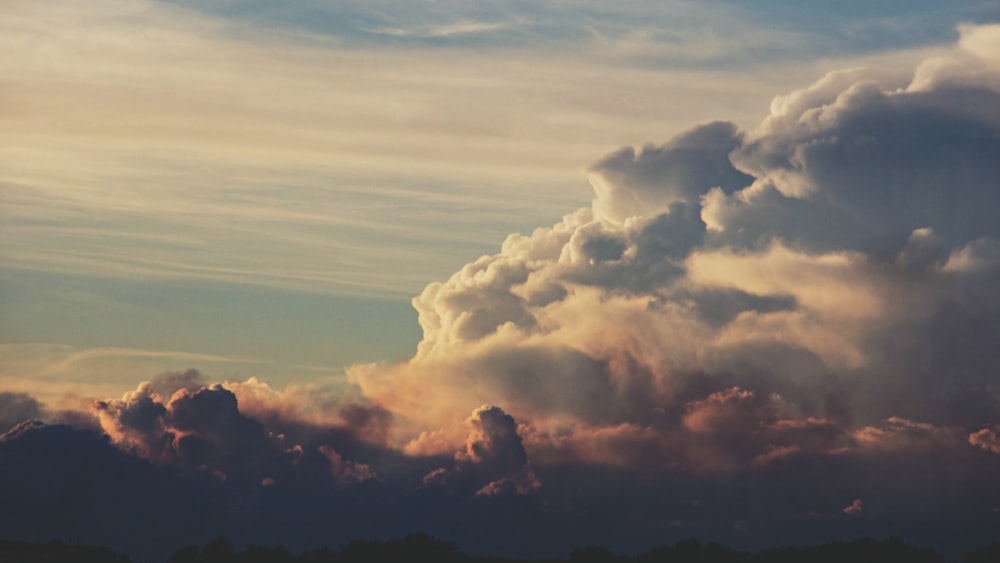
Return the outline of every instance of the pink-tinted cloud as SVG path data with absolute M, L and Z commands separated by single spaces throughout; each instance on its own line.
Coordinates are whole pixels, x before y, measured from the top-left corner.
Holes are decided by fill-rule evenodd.
M 860 447 L 881 451 L 898 449 L 908 451 L 926 451 L 942 448 L 956 448 L 963 442 L 963 436 L 960 428 L 949 426 L 936 426 L 932 424 L 914 421 L 899 417 L 890 417 L 876 425 L 867 426 L 856 429 L 852 432 L 852 437 Z
M 470 428 L 464 448 L 454 453 L 454 468 L 438 468 L 425 475 L 422 481 L 426 484 L 445 484 L 451 481 L 458 481 L 475 484 L 477 496 L 492 496 L 504 494 L 526 494 L 537 490 L 541 485 L 530 465 L 514 418 L 496 406 L 482 406 L 474 411 L 466 422 Z
M 376 477 L 369 464 L 344 457 L 331 443 L 356 451 L 365 443 L 360 436 L 370 437 L 371 420 L 353 404 L 339 405 L 341 409 L 332 411 L 329 418 L 338 424 L 310 424 L 306 422 L 312 404 L 307 402 L 298 417 L 290 403 L 303 396 L 295 392 L 277 393 L 254 379 L 240 384 L 219 384 L 197 387 L 202 378 L 192 371 L 183 378 L 189 384 L 179 386 L 167 401 L 158 394 L 151 383 L 145 382 L 119 400 L 97 401 L 92 405 L 104 432 L 120 447 L 156 463 L 177 465 L 191 470 L 211 473 L 222 479 L 238 478 L 269 485 L 316 474 L 314 467 L 324 466 L 329 479 L 342 484 L 355 483 Z M 229 387 L 234 387 L 251 406 L 249 410 L 261 418 L 243 412 L 241 400 Z M 307 449 L 315 454 L 305 455 Z
M 863 503 L 861 499 L 854 499 L 851 504 L 846 507 L 842 509 L 842 512 L 851 516 L 861 516 L 863 513 Z
M 136 390 L 125 394 L 121 400 L 97 401 L 92 405 L 101 423 L 102 429 L 111 437 L 114 442 L 124 447 L 135 449 L 139 455 L 151 460 L 166 461 L 174 459 L 173 442 L 176 435 L 168 430 L 164 423 L 168 411 L 163 399 L 148 382 L 143 382 Z
M 968 442 L 973 445 L 991 452 L 1000 454 L 1000 437 L 993 429 L 987 428 L 981 429 L 968 435 Z
M 348 483 L 361 482 L 366 480 L 375 478 L 375 474 L 368 465 L 344 460 L 333 448 L 327 445 L 320 445 L 317 450 L 330 462 L 330 470 L 338 482 L 343 483 Z
M 359 397 L 339 393 L 313 385 L 291 385 L 281 390 L 275 390 L 266 383 L 254 378 L 243 381 L 227 381 L 224 386 L 233 392 L 239 402 L 241 412 L 260 421 L 277 433 L 289 431 L 291 426 L 310 426 L 322 428 L 336 428 L 359 440 L 375 445 L 383 446 L 387 444 L 393 422 L 391 413 Z

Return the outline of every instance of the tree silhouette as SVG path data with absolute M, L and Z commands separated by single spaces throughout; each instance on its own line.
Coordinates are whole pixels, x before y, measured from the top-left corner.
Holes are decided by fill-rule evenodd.
M 196 545 L 186 545 L 177 549 L 168 560 L 168 563 L 199 563 L 200 554 L 199 547 Z
M 618 558 L 609 550 L 600 546 L 589 545 L 582 548 L 574 550 L 570 553 L 569 560 L 572 563 L 609 563 L 613 562 Z
M 1000 543 L 994 542 L 986 546 L 981 547 L 970 552 L 964 557 L 964 563 L 995 563 L 1000 561 Z
M 235 550 L 233 546 L 227 538 L 221 536 L 209 542 L 204 548 L 200 560 L 204 563 L 230 563 L 235 561 Z
M 944 558 L 933 549 L 919 549 L 896 537 L 881 541 L 868 538 L 847 542 L 833 542 L 812 546 L 771 549 L 755 553 L 736 551 L 716 543 L 703 544 L 694 538 L 652 549 L 635 557 L 618 556 L 606 548 L 592 545 L 573 550 L 568 557 L 568 563 L 885 563 L 944 563 Z M 199 549 L 198 545 L 186 545 L 179 548 L 169 557 L 169 563 L 481 563 L 563 563 L 567 560 L 545 562 L 469 555 L 458 550 L 455 543 L 420 533 L 389 541 L 355 540 L 338 550 L 325 548 L 299 554 L 292 553 L 282 546 L 269 547 L 252 545 L 238 553 L 228 539 L 220 536 Z M 107 546 L 68 545 L 60 542 L 40 543 L 0 540 L 0 562 L 93 563 L 132 563 L 128 556 L 115 553 Z M 963 563 L 1000 563 L 1000 543 L 995 542 L 969 552 Z

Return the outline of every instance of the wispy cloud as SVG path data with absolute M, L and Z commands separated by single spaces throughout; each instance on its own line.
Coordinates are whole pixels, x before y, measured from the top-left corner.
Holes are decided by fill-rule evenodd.
M 384 27 L 372 28 L 362 28 L 362 30 L 375 34 L 397 37 L 441 38 L 489 33 L 506 28 L 509 25 L 502 23 L 496 23 L 465 21 L 419 29 L 411 29 Z
M 335 42 L 297 41 L 292 31 L 276 35 L 176 7 L 139 2 L 96 4 L 85 12 L 70 4 L 13 3 L 0 18 L 6 118 L 0 145 L 4 166 L 0 202 L 4 215 L 2 252 L 6 267 L 90 274 L 216 280 L 343 294 L 412 295 L 427 281 L 450 271 L 467 256 L 491 251 L 504 234 L 552 221 L 587 197 L 578 167 L 610 145 L 660 138 L 664 131 L 679 130 L 724 104 L 735 119 L 756 114 L 777 84 L 797 82 L 799 71 L 776 66 L 726 74 L 698 70 L 672 71 L 625 64 L 597 56 L 602 46 L 548 50 L 542 58 L 517 46 L 459 50 L 444 56 L 433 48 L 342 48 Z M 469 18 L 453 25 L 428 27 L 420 33 L 440 35 L 497 33 L 511 24 Z M 493 57 L 498 48 L 506 53 L 498 65 Z
M 47 343 L 0 343 L 0 388 L 29 392 L 50 404 L 57 404 L 67 395 L 90 397 L 114 396 L 134 386 L 135 372 L 156 373 L 199 366 L 216 373 L 233 374 L 272 373 L 273 362 L 261 359 L 165 350 L 153 350 L 118 347 L 108 348 L 88 348 Z

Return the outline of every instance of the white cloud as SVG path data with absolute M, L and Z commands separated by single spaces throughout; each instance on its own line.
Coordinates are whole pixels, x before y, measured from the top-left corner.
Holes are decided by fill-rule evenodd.
M 528 442 L 539 456 L 603 459 L 641 443 L 653 448 L 655 461 L 714 469 L 773 464 L 802 455 L 836 455 L 864 450 L 869 444 L 915 450 L 956 446 L 962 429 L 992 412 L 976 390 L 991 382 L 989 366 L 1000 360 L 988 334 L 996 334 L 1000 301 L 995 297 L 997 224 L 1000 129 L 991 116 L 1000 92 L 948 71 L 947 80 L 930 80 L 927 90 L 913 91 L 897 77 L 853 71 L 827 75 L 816 85 L 777 99 L 760 127 L 745 134 L 719 122 L 694 129 L 660 146 L 616 151 L 591 167 L 595 196 L 591 208 L 577 210 L 552 227 L 508 237 L 499 254 L 478 258 L 444 281 L 431 284 L 414 301 L 425 336 L 414 358 L 403 364 L 354 366 L 347 373 L 369 399 L 416 422 L 413 428 L 400 427 L 400 441 L 454 423 L 473 404 L 498 404 L 530 429 Z M 746 405 L 712 400 L 737 391 L 746 395 Z M 711 439 L 691 446 L 690 433 L 707 432 Z M 825 420 L 815 425 L 778 424 L 782 421 Z M 983 69 L 981 63 L 958 56 L 955 62 Z M 437 444 L 457 436 L 429 433 Z
M 363 28 L 363 30 L 372 33 L 400 37 L 438 38 L 487 33 L 506 28 L 507 24 L 499 23 L 464 21 L 435 26 L 424 29 L 387 28 L 383 27 L 375 28 Z

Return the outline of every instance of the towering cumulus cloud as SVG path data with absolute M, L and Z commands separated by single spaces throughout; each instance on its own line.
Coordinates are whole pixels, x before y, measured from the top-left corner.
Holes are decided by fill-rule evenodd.
M 776 98 L 760 128 L 746 133 L 723 121 L 697 127 L 661 145 L 617 150 L 589 168 L 594 203 L 531 235 L 509 235 L 498 254 L 477 259 L 443 282 L 430 284 L 414 302 L 425 335 L 414 358 L 404 364 L 355 366 L 349 374 L 371 400 L 414 421 L 425 430 L 409 443 L 423 452 L 433 441 L 443 452 L 460 445 L 460 431 L 438 430 L 431 441 L 426 430 L 458 425 L 470 408 L 483 403 L 500 405 L 523 425 L 527 453 L 535 460 L 573 460 L 629 466 L 635 462 L 680 470 L 740 470 L 804 456 L 838 456 L 947 447 L 970 455 L 970 444 L 994 452 L 991 427 L 1000 419 L 998 380 L 1000 321 L 1000 145 L 1000 27 L 963 28 L 960 46 L 951 57 L 926 60 L 907 83 L 884 83 L 877 74 L 861 70 L 833 72 L 807 88 Z

